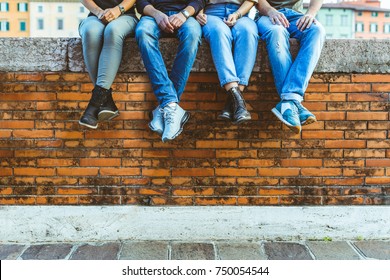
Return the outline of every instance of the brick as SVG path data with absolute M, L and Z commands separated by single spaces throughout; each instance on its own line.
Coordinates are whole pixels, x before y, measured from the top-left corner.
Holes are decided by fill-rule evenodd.
M 341 186 L 346 185 L 362 185 L 364 180 L 363 178 L 325 178 L 324 180 L 324 184 L 327 185 Z
M 241 167 L 268 167 L 275 166 L 276 164 L 274 160 L 262 159 L 241 159 L 238 161 L 238 165 Z
M 36 203 L 36 198 L 32 197 L 24 197 L 21 196 L 17 197 L 0 197 L 0 205 L 32 205 Z
M 153 145 L 151 143 L 144 140 L 124 140 L 123 143 L 123 147 L 126 148 L 149 148 Z
M 279 198 L 277 197 L 272 197 L 268 196 L 266 197 L 238 197 L 237 201 L 238 205 L 278 205 L 279 203 Z
M 8 129 L 6 128 L 15 129 L 30 128 L 34 128 L 34 121 L 30 121 L 12 120 L 2 120 L 0 123 L 0 129 Z M 1 101 L 1 97 L 0 99 Z
M 85 168 L 78 167 L 74 168 L 57 168 L 57 174 L 60 176 L 96 176 L 98 173 L 98 168 Z
M 216 168 L 215 171 L 215 175 L 218 176 L 228 176 L 226 177 L 235 176 L 241 177 L 250 176 L 255 176 L 257 175 L 257 171 L 256 168 Z
M 390 78 L 389 75 L 383 74 L 354 74 L 350 77 L 352 78 L 352 82 L 357 83 L 378 82 L 382 83 L 385 82 L 390 82 Z
M 34 92 L 29 92 L 27 93 L 20 93 L 4 94 L 0 93 L 0 100 L 7 101 L 14 101 L 12 100 L 19 101 L 24 101 L 28 100 L 35 101 L 45 101 L 56 100 L 56 94 L 54 93 Z M 31 90 L 35 92 L 35 88 Z M 24 91 L 23 88 L 22 91 Z
M 364 198 L 362 197 L 341 196 L 340 196 L 338 197 L 325 197 L 324 200 L 324 204 L 327 205 L 362 205 L 364 202 Z
M 385 175 L 384 169 L 372 168 L 360 168 L 356 169 L 344 168 L 343 171 L 343 176 L 352 177 L 360 177 L 383 176 Z
M 388 84 L 372 84 L 372 92 L 389 92 L 390 90 L 390 85 Z
M 359 158 L 363 158 L 382 157 L 382 158 L 386 156 L 385 151 L 386 150 L 377 150 L 375 149 L 371 150 L 353 149 L 351 150 L 345 150 L 344 153 L 344 157 L 347 158 L 352 157 Z
M 339 138 L 343 138 L 344 134 L 344 131 L 331 131 L 327 130 L 329 131 L 302 131 L 302 139 L 324 139 L 335 138 L 333 139 Z
M 298 168 L 258 168 L 259 176 L 269 176 L 273 177 L 278 176 L 276 177 L 285 176 L 298 176 L 299 174 L 300 169 Z
M 291 167 L 289 166 L 296 167 L 311 167 L 322 166 L 322 160 L 320 159 L 282 159 L 280 162 L 282 167 L 285 166 Z
M 346 101 L 347 99 L 347 94 L 343 93 L 308 93 L 306 94 L 305 95 L 305 101 Z
M 10 150 L 0 150 L 0 158 L 10 158 L 14 156 L 14 152 Z
M 301 175 L 304 176 L 319 176 L 324 177 L 337 176 L 341 176 L 342 174 L 342 169 L 340 168 L 302 168 L 301 171 Z
M 238 147 L 238 143 L 237 141 L 227 140 L 204 140 L 199 140 L 197 141 L 196 142 L 196 148 L 236 148 Z
M 0 195 L 11 195 L 13 192 L 13 188 L 9 187 L 0 187 Z M 1 170 L 0 172 L 1 174 Z
M 369 92 L 371 93 L 349 93 L 348 96 L 348 101 L 360 101 L 364 102 L 371 101 L 375 101 L 388 102 L 389 100 L 389 94 L 387 93 L 375 93 Z
M 189 188 L 176 188 L 172 190 L 172 194 L 176 196 L 210 196 L 214 195 L 214 188 L 204 188 L 196 187 L 193 187 Z
M 65 139 L 82 139 L 84 137 L 84 133 L 83 132 L 73 131 L 60 131 L 56 130 L 55 132 L 55 136 L 56 138 Z
M 36 82 L 43 81 L 43 77 L 42 73 L 16 73 L 15 76 L 15 80 L 17 81 L 21 81 Z
M 340 139 L 342 140 L 325 140 L 325 148 L 366 148 L 366 141 L 364 140 L 346 140 Z
M 100 168 L 100 175 L 106 176 L 107 175 L 127 176 L 130 176 L 141 175 L 140 168 Z
M 13 137 L 18 138 L 52 138 L 54 134 L 53 131 L 47 130 L 14 130 L 13 133 Z
M 319 112 L 315 112 L 316 118 L 321 121 L 323 120 L 326 121 L 331 120 L 335 121 L 340 120 L 338 121 L 347 119 L 346 118 L 346 113 L 342 111 L 340 112 L 325 111 L 321 111 Z
M 198 205 L 236 205 L 237 201 L 237 199 L 232 197 L 196 197 L 195 200 L 195 204 Z
M 347 120 L 388 120 L 389 113 L 387 112 L 347 112 Z
M 170 176 L 171 172 L 170 169 L 164 169 L 146 168 L 142 168 L 142 174 L 143 176 L 156 177 L 166 177 Z
M 12 130 L 0 130 L 0 138 L 10 138 L 12 133 Z
M 387 137 L 386 131 L 368 130 L 364 131 L 346 131 L 345 134 L 345 139 L 386 139 Z
M 170 153 L 169 151 L 165 150 L 143 150 L 142 155 L 143 157 L 148 158 L 164 158 L 169 157 Z
M 280 196 L 293 195 L 297 195 L 299 191 L 299 189 L 297 188 L 259 188 L 258 195 L 263 196 Z
M 365 165 L 365 163 L 364 159 L 324 159 L 324 167 L 361 167 Z
M 3 168 L 3 166 L 0 170 L 0 176 L 12 176 L 12 168 Z
M 85 134 L 85 138 L 115 138 L 119 139 L 138 138 L 143 138 L 143 132 L 134 130 L 133 131 L 123 130 L 110 131 L 106 130 L 107 131 L 86 131 Z
M 80 159 L 80 166 L 120 166 L 121 164 L 121 159 L 119 158 L 83 158 L 85 159 Z
M 390 159 L 366 159 L 366 166 L 369 167 L 390 167 Z
M 332 92 L 370 92 L 371 90 L 371 85 L 369 84 L 330 84 L 329 91 Z
M 178 169 L 173 169 L 172 172 L 172 176 L 176 177 L 177 176 L 207 176 L 214 176 L 214 169 L 212 168 L 182 168 Z
M 365 180 L 366 184 L 371 185 L 390 185 L 390 178 L 388 177 L 367 177 Z
M 54 176 L 55 174 L 55 168 L 21 168 L 15 167 L 14 170 L 14 175 L 19 176 Z
M 214 158 L 216 153 L 214 151 L 210 150 L 202 150 L 196 149 L 198 150 L 174 150 L 173 153 L 173 157 L 178 158 Z
M 40 166 L 45 166 L 49 167 L 58 166 L 72 166 L 76 165 L 76 161 L 73 159 L 62 159 L 44 158 L 39 158 L 41 159 L 37 159 L 37 165 Z

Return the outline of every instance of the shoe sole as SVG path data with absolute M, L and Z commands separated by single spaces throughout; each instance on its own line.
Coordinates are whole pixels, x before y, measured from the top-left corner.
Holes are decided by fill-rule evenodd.
M 227 115 L 221 114 L 219 115 L 218 115 L 217 119 L 222 120 L 229 120 L 230 121 L 232 119 L 230 115 Z
M 240 124 L 248 121 L 251 120 L 251 116 L 243 118 L 233 121 L 232 123 L 235 124 Z
M 308 117 L 303 123 L 301 123 L 302 126 L 311 124 L 312 123 L 317 122 L 316 117 L 313 117 L 312 116 Z
M 80 121 L 79 120 L 79 124 L 86 127 L 93 129 L 95 129 L 99 126 L 98 125 L 94 126 L 84 123 Z
M 283 117 L 276 108 L 273 108 L 271 111 L 275 116 L 291 130 L 295 133 L 298 134 L 301 132 L 301 127 L 299 126 L 293 126 L 289 123 L 283 119 Z
M 190 113 L 186 112 L 183 117 L 180 127 L 179 131 L 173 136 L 174 137 L 170 139 L 166 138 L 164 138 L 163 137 L 162 142 L 165 142 L 163 143 L 173 140 L 178 136 L 180 135 L 183 130 L 183 128 L 185 124 L 189 119 L 190 117 Z
M 164 134 L 163 133 L 163 131 L 161 130 L 156 129 L 153 127 L 152 127 L 150 123 L 148 125 L 150 129 L 154 132 L 158 133 L 160 135 Z
M 99 112 L 98 116 L 98 120 L 101 121 L 108 121 L 113 119 L 118 116 L 119 116 L 119 111 L 114 112 L 112 111 L 104 110 L 100 112 Z

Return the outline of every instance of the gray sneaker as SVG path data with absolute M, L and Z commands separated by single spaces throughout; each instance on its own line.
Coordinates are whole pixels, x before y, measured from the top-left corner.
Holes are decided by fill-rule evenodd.
M 163 109 L 160 106 L 157 106 L 150 114 L 150 116 L 151 120 L 149 124 L 149 128 L 153 131 L 158 133 L 158 134 L 162 135 L 164 130 Z
M 190 114 L 184 110 L 176 103 L 171 103 L 163 108 L 164 116 L 163 114 L 164 122 L 164 131 L 162 137 L 162 141 L 165 142 L 172 140 L 175 138 L 182 132 L 184 124 L 189 120 Z

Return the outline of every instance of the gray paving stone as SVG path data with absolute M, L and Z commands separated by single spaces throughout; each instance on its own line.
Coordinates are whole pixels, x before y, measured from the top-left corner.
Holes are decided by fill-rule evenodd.
M 0 260 L 15 260 L 22 252 L 25 247 L 24 245 L 8 244 L 0 245 Z
M 117 258 L 120 246 L 120 243 L 106 243 L 101 245 L 95 244 L 87 244 L 79 246 L 72 255 L 70 259 L 75 260 L 116 260 Z
M 146 241 L 141 242 L 127 242 L 123 243 L 121 252 L 120 257 L 121 260 L 168 260 L 168 242 Z
M 307 241 L 306 244 L 312 252 L 317 260 L 356 260 L 361 259 L 359 255 L 355 252 L 347 242 L 343 241 L 334 241 L 330 242 L 322 241 Z
M 214 260 L 215 258 L 215 254 L 213 245 L 208 243 L 172 243 L 171 248 L 172 246 L 171 259 L 174 260 Z
M 234 243 L 231 242 L 227 243 L 216 243 L 219 259 L 224 260 L 266 260 L 267 258 L 263 252 L 260 243 Z
M 74 245 L 68 244 L 45 244 L 41 245 L 32 245 L 27 248 L 20 257 L 21 259 L 26 260 L 33 260 L 31 259 L 40 260 L 48 260 L 65 259 L 66 257 L 70 252 L 73 246 Z
M 305 246 L 297 243 L 279 242 L 265 242 L 264 245 L 264 249 L 266 254 L 270 260 L 309 260 L 313 259 Z
M 354 244 L 366 257 L 376 259 L 386 260 L 390 260 L 390 241 L 361 241 L 357 242 L 354 242 Z

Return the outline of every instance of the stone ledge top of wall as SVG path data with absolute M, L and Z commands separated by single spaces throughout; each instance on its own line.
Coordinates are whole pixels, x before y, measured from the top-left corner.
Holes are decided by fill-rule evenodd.
M 0 38 L 0 71 L 5 72 L 56 71 L 84 72 L 86 71 L 82 55 L 81 40 L 77 38 Z M 315 71 L 317 73 L 390 73 L 390 40 L 368 40 L 346 39 L 344 40 L 327 40 Z M 128 38 L 125 44 L 120 72 L 144 72 L 145 70 L 134 38 Z M 197 72 L 215 72 L 207 42 L 203 41 L 200 47 L 192 71 Z M 171 67 L 177 48 L 177 40 L 172 38 L 161 40 L 160 45 L 168 67 Z M 254 72 L 269 72 L 270 70 L 264 41 L 260 42 L 258 50 Z M 296 55 L 299 45 L 295 40 L 291 40 L 292 55 Z

